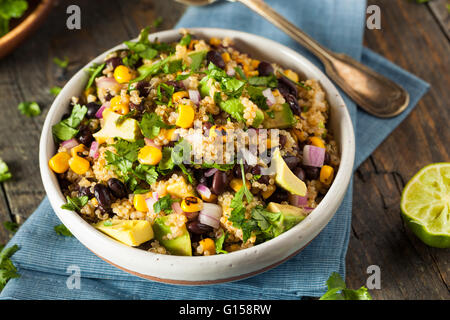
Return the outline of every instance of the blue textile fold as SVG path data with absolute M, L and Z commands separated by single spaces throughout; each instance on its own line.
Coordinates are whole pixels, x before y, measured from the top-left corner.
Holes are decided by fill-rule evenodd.
M 321 296 L 326 290 L 325 282 L 334 270 L 345 276 L 345 257 L 350 234 L 353 180 L 341 206 L 326 228 L 299 254 L 277 267 L 257 276 L 236 282 L 207 286 L 181 286 L 162 284 L 142 279 L 115 268 L 98 258 L 73 237 L 63 237 L 56 234 L 53 228 L 60 223 L 46 198 L 22 226 L 7 245 L 18 244 L 21 248 L 12 258 L 22 277 L 10 280 L 0 295 L 0 299 L 210 299 L 297 299 L 307 296 Z M 266 0 L 268 4 L 325 46 L 334 51 L 346 53 L 400 84 L 409 92 L 411 100 L 408 110 L 393 119 L 378 119 L 356 108 L 355 104 L 344 93 L 343 95 L 354 124 L 357 148 L 355 165 L 356 169 L 411 111 L 429 87 L 425 82 L 362 46 L 365 18 L 366 2 L 359 0 L 277 0 Z M 284 44 L 304 55 L 323 70 L 319 61 L 285 34 L 239 3 L 220 2 L 207 7 L 189 8 L 179 22 L 176 27 L 214 27 L 240 30 L 260 35 Z M 72 272 L 68 271 L 69 266 L 78 266 L 81 276 L 80 289 L 68 289 L 67 282 Z

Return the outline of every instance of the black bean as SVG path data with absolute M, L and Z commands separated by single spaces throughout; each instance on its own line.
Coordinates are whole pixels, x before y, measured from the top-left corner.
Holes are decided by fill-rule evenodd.
M 283 157 L 283 158 L 285 162 L 289 168 L 289 169 L 294 170 L 300 163 L 300 159 L 294 156 L 285 156 L 287 157 Z
M 252 175 L 260 175 L 261 173 L 261 166 L 259 165 L 255 165 L 257 166 L 254 166 L 251 170 Z
M 111 207 L 112 201 L 111 195 L 109 189 L 104 185 L 99 183 L 94 186 L 94 195 L 98 202 L 100 207 L 104 209 L 106 211 Z
M 139 95 L 143 97 L 147 97 L 149 95 L 150 91 L 150 85 L 148 81 L 140 81 L 136 84 L 135 89 L 139 91 Z
M 78 141 L 88 147 L 90 146 L 94 139 L 94 138 L 91 132 L 88 128 L 82 128 L 78 134 L 78 138 L 77 136 Z
M 279 143 L 282 149 L 286 144 L 287 142 L 287 137 L 284 135 L 280 135 L 279 138 Z
M 213 178 L 211 191 L 215 194 L 218 195 L 222 194 L 225 190 L 227 186 L 228 177 L 226 172 L 224 172 L 219 170 L 214 174 Z
M 287 77 L 282 76 L 282 77 L 278 79 L 278 88 L 280 92 L 286 100 L 286 94 L 292 94 L 296 99 L 298 96 L 298 90 L 296 85 L 291 81 L 287 79 L 285 78 Z
M 90 189 L 90 187 L 80 187 L 78 192 L 79 196 L 79 197 L 86 196 L 89 198 L 92 198 L 93 195 Z
M 269 175 L 264 175 L 260 177 L 257 181 L 262 184 L 269 185 L 270 177 Z
M 304 181 L 306 176 L 305 173 L 305 172 L 301 167 L 297 167 L 294 171 L 294 173 L 300 180 Z
M 211 62 L 218 67 L 222 69 L 224 69 L 226 65 L 220 53 L 216 51 L 212 50 L 208 52 L 206 57 L 208 66 L 210 62 Z
M 259 76 L 268 76 L 274 73 L 274 70 L 272 66 L 269 62 L 263 61 L 261 61 L 258 65 L 258 72 Z
M 331 158 L 329 153 L 327 151 L 325 154 L 324 160 L 324 164 L 329 165 L 330 165 L 331 161 Z
M 267 200 L 269 202 L 273 202 L 280 203 L 284 201 L 288 201 L 289 195 L 287 191 L 283 190 L 278 188 Z
M 114 97 L 108 92 L 105 96 L 105 98 L 104 96 L 105 101 L 109 101 Z
M 109 65 L 114 69 L 118 66 L 123 64 L 123 62 L 121 58 L 119 57 L 113 57 L 108 59 L 104 62 L 108 65 Z
M 241 169 L 241 168 L 240 164 L 236 164 L 233 168 L 233 173 L 236 178 L 242 178 Z M 248 164 L 244 163 L 244 173 L 246 173 L 251 172 L 251 168 L 252 169 Z
M 170 86 L 174 87 L 175 91 L 182 91 L 186 89 L 181 81 L 167 81 L 166 84 Z
M 212 126 L 212 124 L 208 121 L 209 122 L 204 122 L 202 126 L 204 136 L 209 136 L 210 129 Z
M 100 107 L 100 105 L 94 102 L 91 102 L 86 105 L 87 109 L 86 117 L 89 119 L 95 118 L 95 116 Z
M 119 199 L 127 197 L 128 194 L 126 186 L 119 180 L 115 178 L 110 178 L 107 182 L 107 184 L 111 192 L 115 197 Z
M 295 115 L 301 116 L 301 109 L 298 103 L 298 101 L 296 97 L 295 97 L 291 94 L 287 94 L 285 97 L 286 102 L 288 103 L 292 111 Z
M 213 231 L 213 229 L 211 226 L 203 224 L 197 221 L 194 221 L 187 224 L 187 230 L 195 234 L 202 234 Z
M 318 179 L 320 173 L 320 169 L 318 167 L 304 166 L 303 166 L 305 173 L 307 179 L 312 180 Z
M 130 110 L 135 110 L 140 113 L 143 113 L 145 109 L 144 103 L 142 102 L 138 105 L 135 104 L 131 102 L 129 102 L 129 106 Z

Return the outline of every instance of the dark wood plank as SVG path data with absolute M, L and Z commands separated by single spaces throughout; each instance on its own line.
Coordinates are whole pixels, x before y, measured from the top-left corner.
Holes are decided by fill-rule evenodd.
M 347 280 L 350 287 L 357 287 L 365 283 L 367 278 L 366 269 L 372 263 L 381 267 L 381 290 L 372 290 L 372 296 L 377 299 L 449 299 L 450 254 L 449 250 L 431 248 L 425 245 L 408 230 L 401 219 L 399 205 L 401 192 L 405 183 L 422 167 L 432 162 L 449 161 L 448 145 L 450 138 L 448 127 L 449 112 L 447 104 L 449 100 L 450 45 L 444 33 L 426 5 L 421 6 L 407 1 L 372 0 L 368 3 L 380 5 L 382 15 L 382 30 L 366 30 L 365 45 L 430 83 L 432 88 L 408 118 L 400 125 L 359 169 L 355 177 L 352 233 L 347 258 Z
M 436 0 L 429 2 L 428 5 L 431 11 L 439 23 L 443 31 L 446 35 L 449 40 L 450 38 L 450 16 L 449 11 L 447 8 L 448 5 L 450 5 L 448 1 L 446 0 Z

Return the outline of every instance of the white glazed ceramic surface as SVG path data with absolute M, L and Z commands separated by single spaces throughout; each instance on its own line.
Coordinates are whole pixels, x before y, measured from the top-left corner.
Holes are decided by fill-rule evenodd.
M 294 255 L 307 245 L 328 223 L 340 205 L 345 194 L 351 177 L 354 159 L 355 145 L 352 123 L 344 102 L 333 84 L 321 71 L 305 58 L 292 50 L 276 42 L 252 34 L 226 29 L 193 28 L 189 30 L 202 38 L 219 37 L 231 37 L 235 42 L 236 46 L 241 52 L 249 53 L 255 58 L 275 62 L 284 67 L 297 71 L 303 78 L 319 80 L 327 94 L 327 98 L 331 106 L 330 126 L 337 142 L 341 155 L 341 164 L 332 185 L 327 194 L 315 210 L 303 221 L 288 231 L 271 240 L 248 249 L 220 255 L 187 257 L 156 254 L 124 245 L 105 235 L 88 224 L 77 213 L 61 209 L 65 199 L 59 187 L 56 176 L 48 167 L 48 160 L 56 153 L 52 135 L 51 127 L 61 120 L 62 116 L 67 110 L 71 97 L 80 95 L 88 79 L 84 68 L 74 75 L 58 95 L 51 107 L 46 118 L 40 140 L 40 170 L 45 189 L 52 206 L 59 218 L 81 243 L 101 258 L 122 269 L 139 276 L 162 282 L 184 284 L 207 284 L 237 280 L 262 272 L 280 263 Z M 169 30 L 150 35 L 151 41 L 156 38 L 164 42 L 178 41 L 179 37 L 179 30 Z M 88 64 L 102 62 L 107 53 L 106 51 Z M 110 51 L 125 47 L 121 44 Z

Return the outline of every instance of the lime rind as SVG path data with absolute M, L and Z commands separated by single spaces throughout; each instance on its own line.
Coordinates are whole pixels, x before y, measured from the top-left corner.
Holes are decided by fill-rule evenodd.
M 420 170 L 407 184 L 404 189 L 402 194 L 401 205 L 402 215 L 409 228 L 425 243 L 433 247 L 446 248 L 450 248 L 450 163 L 436 163 L 427 166 Z

